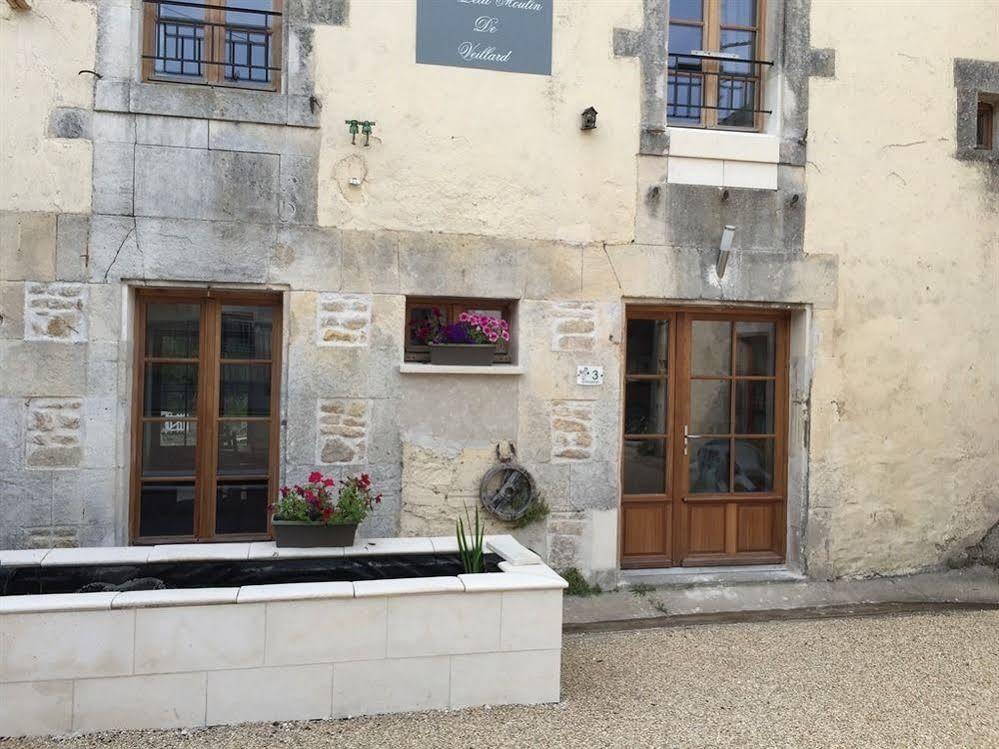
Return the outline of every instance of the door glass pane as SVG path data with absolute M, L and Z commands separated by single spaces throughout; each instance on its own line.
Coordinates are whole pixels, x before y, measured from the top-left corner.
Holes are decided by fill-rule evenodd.
M 690 411 L 689 434 L 728 434 L 730 430 L 730 385 L 728 380 L 691 380 L 690 385 Z
M 668 348 L 669 322 L 664 320 L 632 319 L 627 322 L 627 374 L 661 374 L 668 371 Z
M 731 323 L 726 321 L 697 320 L 692 323 L 691 358 L 691 374 L 703 376 L 731 374 L 731 351 L 730 342 Z
M 666 434 L 666 398 L 667 388 L 665 380 L 646 380 L 626 383 L 625 434 Z
M 690 493 L 715 493 L 728 492 L 730 441 L 726 438 L 691 438 L 688 443 Z
M 200 305 L 196 304 L 181 304 L 155 303 L 146 306 L 146 355 L 150 357 L 179 358 L 198 358 L 199 348 Z
M 672 19 L 694 20 L 698 21 L 703 19 L 702 0 L 670 0 L 669 7 L 669 14 Z
M 221 416 L 268 416 L 270 412 L 271 380 L 271 364 L 222 364 L 221 369 L 221 387 L 219 407 Z
M 220 482 L 217 487 L 216 508 L 216 534 L 251 533 L 264 533 L 267 529 L 268 485 L 267 480 L 251 482 Z
M 774 322 L 736 322 L 736 375 L 754 375 L 773 376 L 775 371 L 776 330 Z
M 757 380 L 735 380 L 736 396 L 736 423 L 734 432 L 738 434 L 770 434 L 774 432 L 774 382 Z
M 195 457 L 197 438 L 197 423 L 193 421 L 160 421 L 143 423 L 142 448 L 142 471 L 144 476 L 173 476 L 177 475 L 192 476 L 195 472 Z
M 271 355 L 271 348 L 273 317 L 273 307 L 234 306 L 226 305 L 222 307 L 221 337 L 221 358 L 226 359 L 269 359 Z
M 721 21 L 723 25 L 751 26 L 756 26 L 756 0 L 722 0 L 721 5 L 722 9 L 721 16 Z
M 268 467 L 269 449 L 269 420 L 251 421 L 219 421 L 218 436 L 219 440 L 218 467 L 219 474 L 233 474 L 266 475 Z
M 758 439 L 754 440 L 739 439 L 735 440 L 735 463 L 734 492 L 761 492 L 773 490 L 774 459 L 774 441 L 770 439 Z
M 659 439 L 648 440 L 625 440 L 623 451 L 623 491 L 624 495 L 645 494 L 661 494 L 665 493 L 666 461 L 666 441 Z
M 144 415 L 158 417 L 196 417 L 197 398 L 198 364 L 171 364 L 150 362 L 145 365 Z
M 195 490 L 193 483 L 142 484 L 140 499 L 139 535 L 143 537 L 193 535 Z

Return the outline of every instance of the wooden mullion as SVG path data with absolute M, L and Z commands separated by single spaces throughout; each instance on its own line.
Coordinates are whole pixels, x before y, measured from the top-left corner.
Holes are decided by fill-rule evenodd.
M 205 28 L 205 36 L 207 49 L 206 54 L 209 63 L 220 63 L 224 62 L 225 10 L 217 7 L 206 9 L 206 19 L 209 24 Z M 211 84 L 219 84 L 224 82 L 223 68 L 222 64 L 207 64 L 205 72 L 205 80 Z M 216 0 L 216 5 L 226 5 L 226 0 Z
M 705 127 L 712 128 L 717 127 L 718 117 L 718 110 L 713 107 L 718 107 L 718 86 L 720 67 L 719 61 L 713 60 L 703 60 L 702 63 L 705 74 L 703 77 L 702 100 L 707 108 L 702 109 L 702 122 Z M 705 32 L 704 44 L 707 51 L 716 52 L 720 51 L 720 26 L 721 0 L 704 0 Z
M 146 331 L 146 301 L 137 298 L 135 321 L 133 361 L 132 406 L 130 430 L 130 450 L 129 513 L 128 524 L 130 542 L 134 543 L 140 532 L 141 466 L 142 415 L 144 411 L 144 358 Z
M 202 512 L 201 537 L 207 539 L 215 536 L 216 520 L 216 507 L 219 436 L 218 422 L 221 376 L 220 354 L 221 342 L 221 301 L 214 297 L 206 300 L 206 322 L 207 356 L 205 367 L 207 379 L 204 394 L 206 428 L 208 432 L 203 455 L 205 462 L 201 474 L 204 486 L 200 499 Z
M 144 3 L 143 12 L 142 45 L 141 75 L 143 80 L 148 80 L 153 77 L 155 70 L 154 60 L 148 57 L 156 54 L 157 26 L 157 15 L 159 6 L 151 3 Z
M 671 557 L 675 560 L 681 560 L 687 555 L 689 528 L 689 512 L 683 500 L 689 492 L 689 455 L 685 454 L 686 439 L 683 432 L 690 419 L 690 380 L 691 364 L 689 355 L 691 323 L 690 314 L 679 313 L 675 316 L 676 340 L 673 371 L 679 373 L 675 387 L 675 401 L 674 410 L 676 414 L 673 456 L 672 508 L 673 524 L 672 551 Z

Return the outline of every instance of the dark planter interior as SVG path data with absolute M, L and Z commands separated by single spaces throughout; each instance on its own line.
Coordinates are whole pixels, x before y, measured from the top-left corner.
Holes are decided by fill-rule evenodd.
M 431 364 L 440 365 L 473 366 L 488 366 L 492 365 L 495 353 L 495 345 L 491 344 L 432 344 L 429 346 Z
M 252 560 L 240 561 L 169 562 L 131 565 L 100 565 L 13 567 L 0 567 L 0 596 L 154 589 L 187 589 L 287 583 L 369 580 L 462 575 L 464 571 L 459 554 L 413 554 L 357 557 Z M 498 572 L 499 555 L 485 554 L 485 567 L 487 572 Z

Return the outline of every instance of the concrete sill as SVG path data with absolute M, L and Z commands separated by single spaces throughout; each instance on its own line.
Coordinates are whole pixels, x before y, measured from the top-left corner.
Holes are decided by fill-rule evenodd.
M 435 365 L 423 363 L 402 363 L 399 367 L 400 374 L 451 375 L 475 375 L 498 376 L 517 376 L 523 374 L 523 368 L 519 365 L 464 366 L 456 365 Z

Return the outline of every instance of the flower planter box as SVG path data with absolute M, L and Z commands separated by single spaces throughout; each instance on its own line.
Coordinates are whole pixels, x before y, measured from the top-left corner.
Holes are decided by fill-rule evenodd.
M 436 365 L 479 366 L 490 366 L 493 362 L 496 348 L 494 344 L 430 344 L 430 363 Z
M 0 663 L 0 734 L 10 736 L 132 729 L 167 729 L 258 721 L 329 719 L 381 713 L 457 709 L 479 705 L 537 704 L 559 701 L 563 580 L 510 536 L 486 537 L 490 558 L 486 573 L 462 574 L 454 538 L 368 539 L 345 551 L 278 549 L 271 542 L 48 550 L 42 554 L 6 553 L 0 574 L 37 583 L 42 575 L 51 594 L 0 595 L 0 627 L 6 649 Z M 96 580 L 159 575 L 170 564 L 176 588 L 127 592 L 63 593 L 57 584 L 60 565 L 75 582 L 89 565 Z M 331 569 L 318 578 L 310 574 L 326 565 Z
M 357 528 L 357 524 L 326 525 L 317 523 L 290 521 L 284 521 L 273 519 L 272 523 L 274 531 L 275 543 L 278 548 L 346 547 L 353 545 Z

